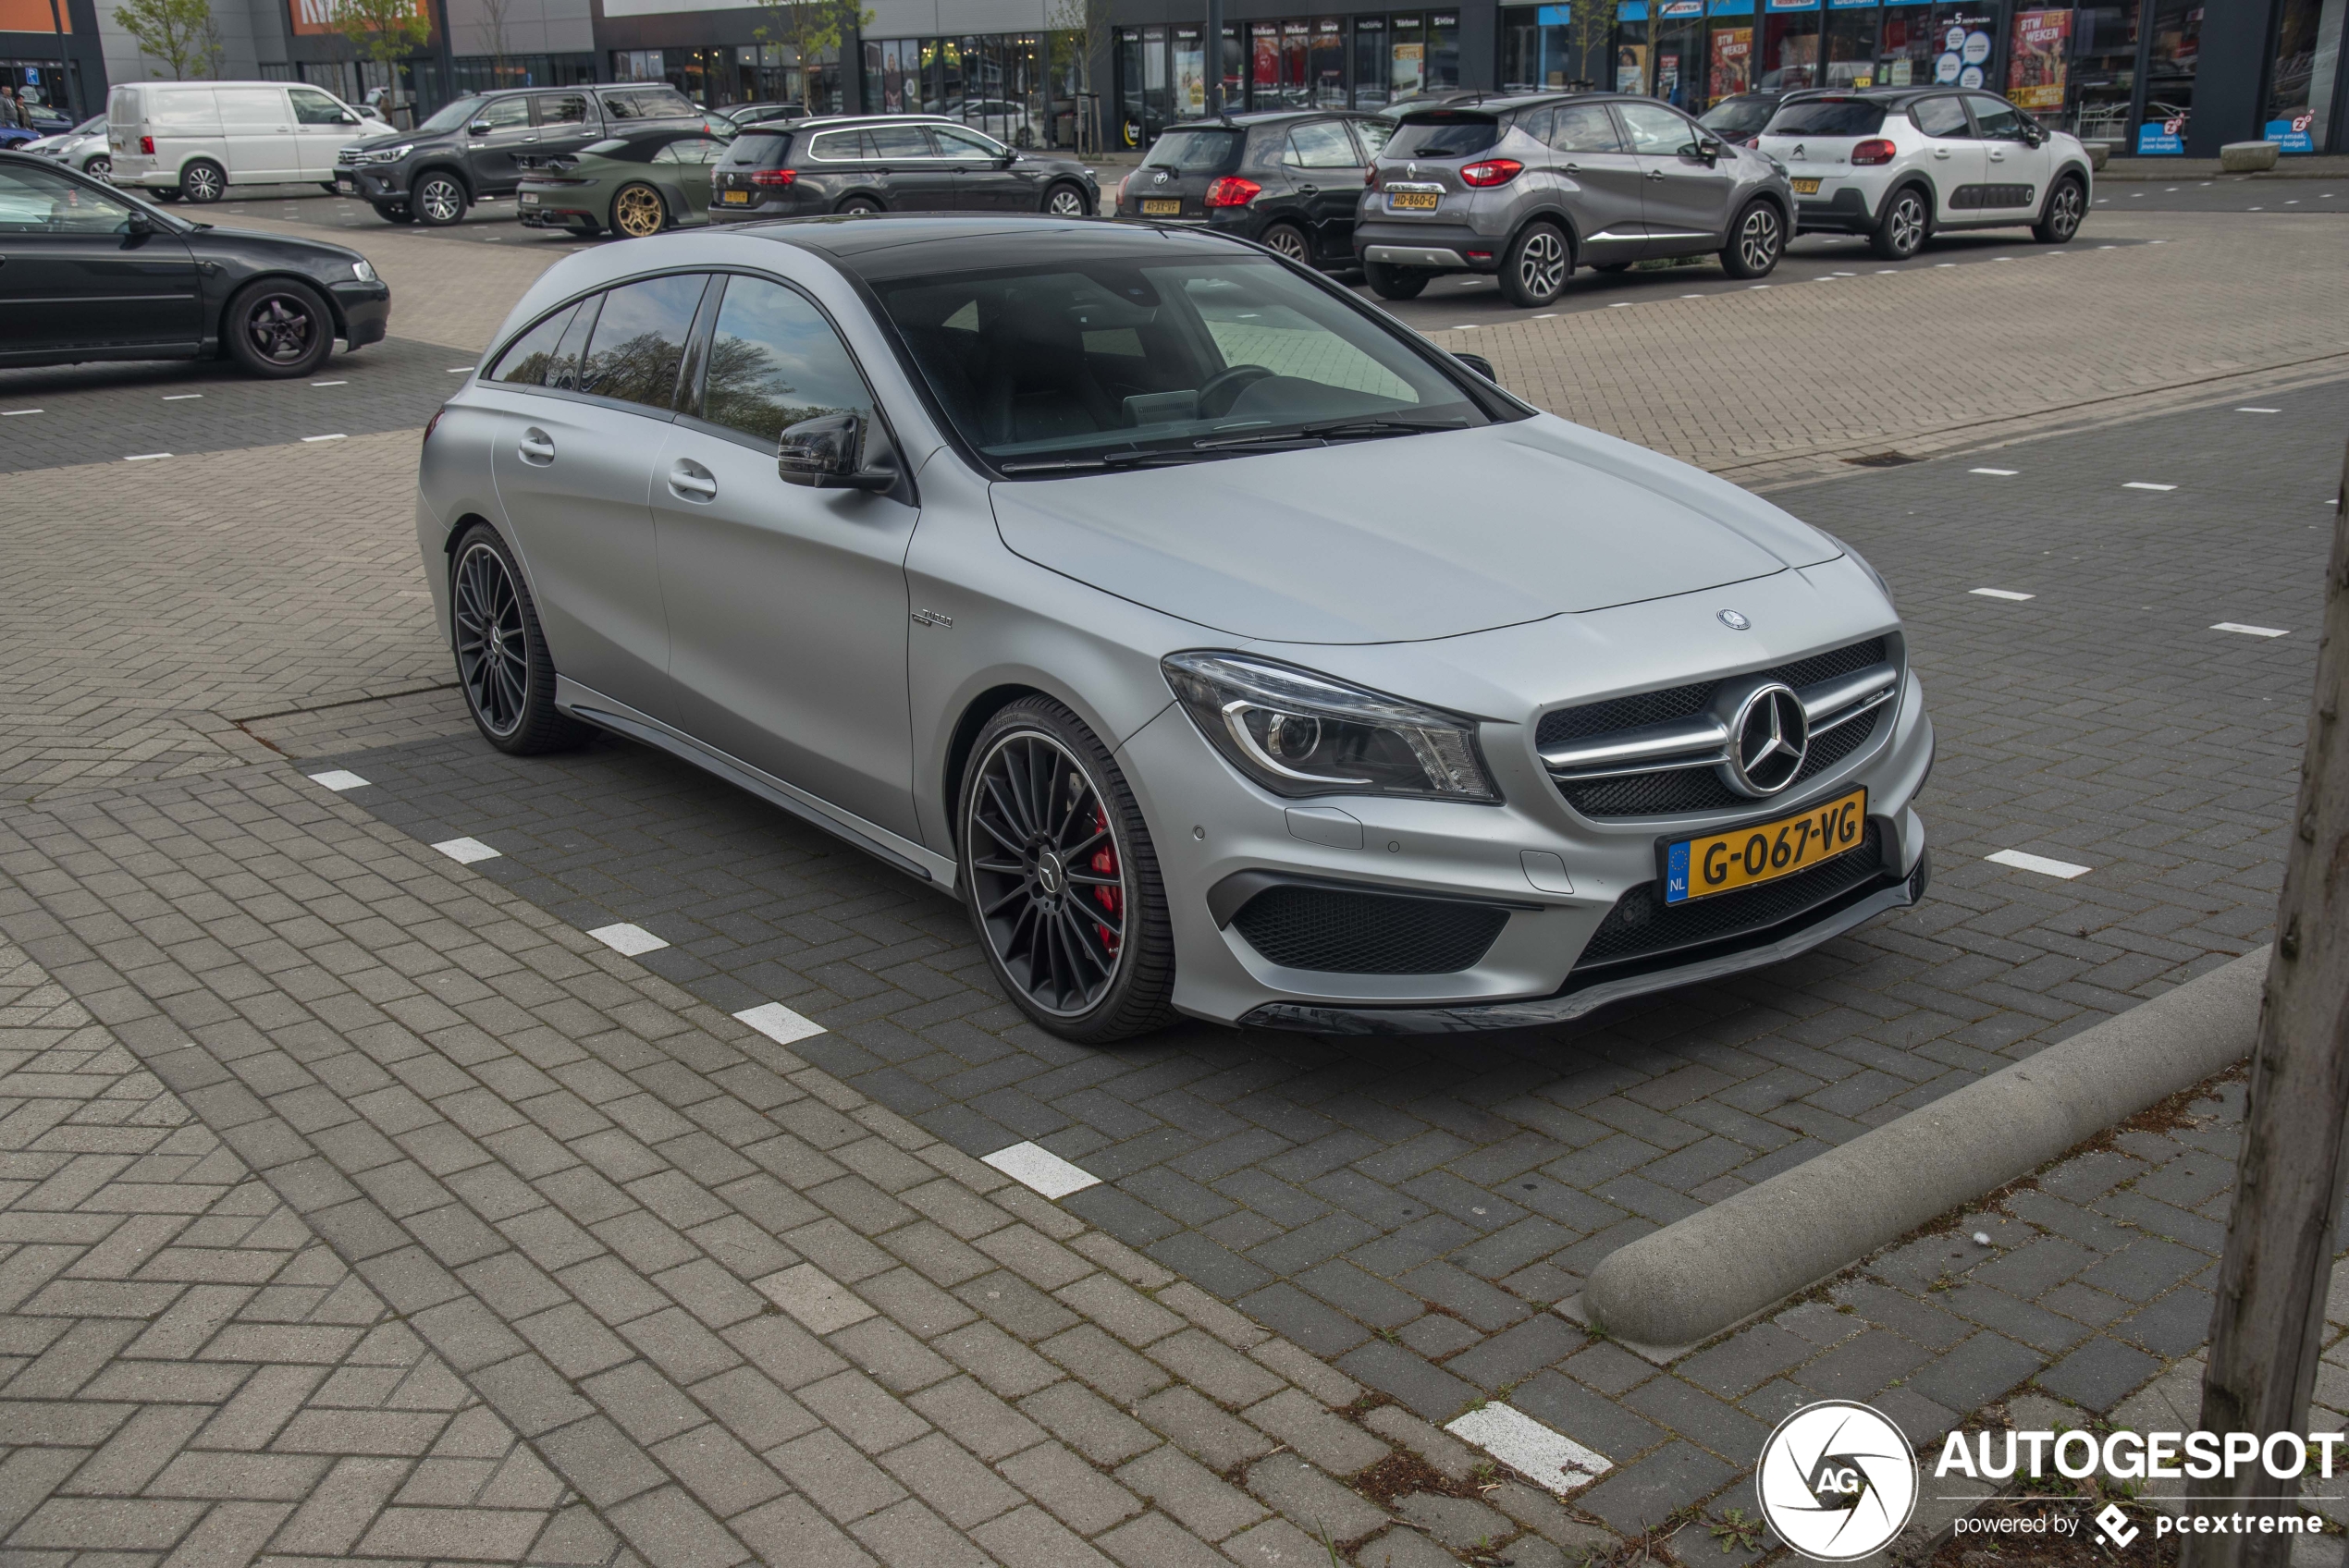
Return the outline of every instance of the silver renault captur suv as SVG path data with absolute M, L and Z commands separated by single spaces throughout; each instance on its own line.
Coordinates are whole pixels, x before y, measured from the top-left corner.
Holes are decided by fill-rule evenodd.
M 1793 227 L 1793 197 L 1783 172 L 1771 158 L 1725 141 L 1666 104 L 1642 97 L 1593 94 L 1544 95 L 1447 104 L 1408 112 L 1382 151 L 1358 208 L 1353 244 L 1373 290 L 1390 300 L 1414 298 L 1440 273 L 1496 274 L 1503 297 L 1519 307 L 1539 307 L 1556 300 L 1579 265 L 1618 271 L 1639 261 L 1716 252 L 1731 276 L 1755 279 L 1774 271 Z
M 1925 831 L 1912 804 L 1933 759 L 1933 729 L 1883 581 L 1840 543 L 1705 472 L 1538 412 L 1311 270 L 1239 240 L 1192 229 L 1026 217 L 827 217 L 672 234 L 569 256 L 543 274 L 424 437 L 416 519 L 427 574 L 473 716 L 491 745 L 526 754 L 609 732 L 685 759 L 960 899 L 1003 988 L 1044 1029 L 1105 1042 L 1175 1016 L 1331 1032 L 1463 1030 L 1568 1019 L 1611 999 L 1778 961 L 1922 895 Z

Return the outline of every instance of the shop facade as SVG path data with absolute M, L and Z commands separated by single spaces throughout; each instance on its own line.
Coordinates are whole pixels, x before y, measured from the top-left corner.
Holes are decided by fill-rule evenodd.
M 1486 26 L 1465 26 L 1461 8 L 1397 12 L 1380 10 L 1343 16 L 1277 16 L 1224 22 L 1219 62 L 1211 67 L 1203 21 L 1120 26 L 1114 32 L 1117 141 L 1129 147 L 1146 144 L 1166 124 L 1204 114 L 1210 71 L 1221 67 L 1223 104 L 1231 113 L 1322 107 L 1376 110 L 1416 95 L 1492 84 L 1489 73 L 1463 72 L 1463 62 L 1474 49 L 1469 39 L 1489 40 L 1492 10 L 1485 10 Z

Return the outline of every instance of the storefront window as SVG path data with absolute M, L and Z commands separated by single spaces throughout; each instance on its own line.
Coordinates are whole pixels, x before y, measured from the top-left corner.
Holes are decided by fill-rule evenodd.
M 1502 58 L 1501 80 L 1504 92 L 1524 92 L 1564 88 L 1571 79 L 1570 6 L 1557 5 L 1504 10 L 1501 22 Z
M 1202 28 L 1176 27 L 1174 31 L 1172 59 L 1174 80 L 1173 93 L 1174 115 L 1178 119 L 1199 116 L 1206 112 L 1207 64 Z
M 1717 9 L 1710 24 L 1706 101 L 1708 106 L 1753 90 L 1753 42 L 1754 31 L 1751 13 L 1728 14 Z
M 1656 97 L 1694 113 L 1704 108 L 1706 32 L 1703 0 L 1652 0 L 1651 10 L 1654 71 L 1654 93 Z
M 1431 13 L 1427 23 L 1427 69 L 1425 90 L 1432 92 L 1457 90 L 1460 84 L 1459 63 L 1459 28 L 1457 13 Z
M 1342 22 L 1333 18 L 1313 21 L 1309 47 L 1307 71 L 1314 105 L 1322 107 L 1344 108 L 1347 103 L 1345 38 Z
M 1932 80 L 1937 82 L 1977 89 L 1988 84 L 1987 72 L 1994 47 L 1997 16 L 1982 0 L 1970 0 L 1965 4 L 1935 6 L 1929 29 L 1932 41 L 1938 46 L 1932 62 Z
M 1933 60 L 1939 52 L 1937 40 L 1930 36 L 1931 13 L 1925 5 L 1887 5 L 1883 11 L 1875 85 L 1895 87 L 1929 84 L 1933 80 Z
M 2141 155 L 2173 155 L 2182 153 L 2192 106 L 2203 11 L 2201 0 L 2153 0 L 2143 106 L 2134 150 Z
M 1755 86 L 1765 90 L 1789 91 L 1817 86 L 1821 22 L 1817 0 L 1765 0 L 1762 57 Z
M 1824 85 L 1832 88 L 1865 88 L 1874 84 L 1879 17 L 1873 0 L 1865 0 L 1856 6 L 1848 0 L 1828 0 L 1824 34 Z
M 1648 0 L 1620 0 L 1617 13 L 1612 86 L 1617 92 L 1644 92 L 1648 91 Z
M 2331 147 L 2336 129 L 2331 121 L 2343 51 L 2345 0 L 2282 0 L 2269 104 L 2263 133 L 2266 139 L 2277 141 L 2284 154 L 2320 153 Z

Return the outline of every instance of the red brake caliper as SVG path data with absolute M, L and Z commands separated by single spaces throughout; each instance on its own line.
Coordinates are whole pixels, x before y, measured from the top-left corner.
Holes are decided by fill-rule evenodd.
M 1103 807 L 1097 803 L 1094 817 L 1096 831 L 1103 835 L 1102 844 L 1090 857 L 1089 865 L 1097 875 L 1114 877 L 1118 873 L 1113 839 L 1107 838 L 1108 827 Z M 1122 917 L 1122 890 L 1113 887 L 1095 887 L 1092 890 L 1094 898 L 1102 908 L 1113 915 Z M 1096 921 L 1096 929 L 1107 950 L 1114 956 L 1119 947 L 1119 936 L 1106 925 Z

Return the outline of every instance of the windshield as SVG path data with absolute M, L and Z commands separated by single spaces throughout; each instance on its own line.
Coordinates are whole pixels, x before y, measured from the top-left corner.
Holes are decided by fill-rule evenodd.
M 1886 111 L 1880 105 L 1862 100 L 1828 99 L 1802 101 L 1785 105 L 1770 122 L 1767 129 L 1771 135 L 1870 136 L 1881 129 Z
M 75 127 L 69 134 L 78 135 L 102 134 L 105 131 L 107 124 L 106 115 L 102 113 Z
M 1244 133 L 1224 129 L 1179 129 L 1167 131 L 1152 145 L 1143 166 L 1194 172 L 1217 172 L 1229 166 L 1235 159 Z
M 484 97 L 475 96 L 457 100 L 444 106 L 417 128 L 417 134 L 447 133 L 469 123 L 486 101 Z
M 1216 457 L 1250 443 L 1351 438 L 1491 423 L 1469 394 L 1401 337 L 1270 259 L 1155 263 L 1100 260 L 962 275 L 920 276 L 878 285 L 880 300 L 962 436 L 1007 475 Z M 1347 429 L 1307 435 L 1304 428 L 1334 422 Z
M 1772 100 L 1756 97 L 1737 97 L 1723 101 L 1700 117 L 1699 124 L 1723 140 L 1741 141 L 1759 133 L 1771 118 Z
M 1441 112 L 1413 116 L 1404 120 L 1381 153 L 1382 159 L 1463 157 L 1485 151 L 1500 138 L 1500 123 L 1491 115 Z

